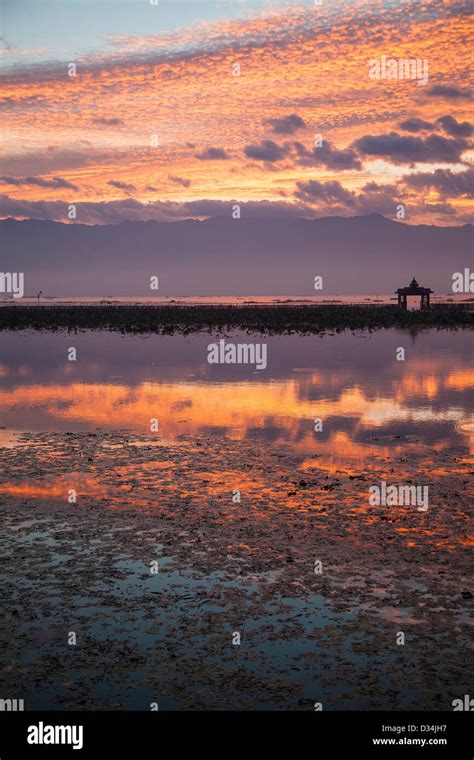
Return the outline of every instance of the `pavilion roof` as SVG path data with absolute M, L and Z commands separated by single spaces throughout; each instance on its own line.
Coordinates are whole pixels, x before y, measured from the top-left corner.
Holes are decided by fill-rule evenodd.
M 408 287 L 398 288 L 395 292 L 400 294 L 411 295 L 420 295 L 427 294 L 435 292 L 429 288 L 419 286 L 415 287 L 406 286 Z
M 405 287 L 399 288 L 395 292 L 399 294 L 408 295 L 424 295 L 429 294 L 434 292 L 431 289 L 420 286 L 415 278 L 413 278 L 409 285 Z

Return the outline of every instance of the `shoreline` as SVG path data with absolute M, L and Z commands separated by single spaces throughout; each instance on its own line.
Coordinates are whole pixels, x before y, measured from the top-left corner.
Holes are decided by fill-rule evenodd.
M 151 333 L 166 334 L 218 329 L 237 329 L 275 334 L 292 333 L 319 333 L 331 330 L 366 330 L 396 327 L 412 327 L 462 328 L 474 326 L 474 310 L 464 307 L 448 305 L 434 306 L 429 310 L 403 311 L 392 305 L 288 305 L 181 305 L 173 304 L 147 305 L 15 305 L 2 306 L 0 310 L 0 331 L 29 329 L 38 330 L 107 330 L 135 334 Z

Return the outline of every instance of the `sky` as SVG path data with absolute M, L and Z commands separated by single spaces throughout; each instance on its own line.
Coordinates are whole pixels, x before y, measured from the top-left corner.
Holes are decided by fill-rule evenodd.
M 1 121 L 0 216 L 101 224 L 133 220 L 174 220 L 232 214 L 237 203 L 243 216 L 351 216 L 376 212 L 412 224 L 461 225 L 472 221 L 473 171 L 472 34 L 472 4 L 464 0 L 332 0 L 292 2 L 161 0 L 55 1 L 2 0 L 0 15 L 0 117 Z M 419 67 L 406 72 L 397 63 L 408 58 Z M 388 59 L 392 78 L 381 78 Z

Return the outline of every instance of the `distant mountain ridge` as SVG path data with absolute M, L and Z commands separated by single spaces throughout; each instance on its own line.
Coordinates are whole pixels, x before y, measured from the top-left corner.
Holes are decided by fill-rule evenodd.
M 25 296 L 41 291 L 51 296 L 96 295 L 117 295 L 144 296 L 158 294 L 149 288 L 150 276 L 159 276 L 159 295 L 303 295 L 388 293 L 409 282 L 414 275 L 423 284 L 442 294 L 450 292 L 453 273 L 473 266 L 473 226 L 447 227 L 402 224 L 377 214 L 355 217 L 326 217 L 314 220 L 279 218 L 244 218 L 214 217 L 204 220 L 125 222 L 115 225 L 90 226 L 41 220 L 0 220 L 0 271 L 25 272 Z M 316 275 L 323 276 L 324 291 L 314 291 L 313 282 Z

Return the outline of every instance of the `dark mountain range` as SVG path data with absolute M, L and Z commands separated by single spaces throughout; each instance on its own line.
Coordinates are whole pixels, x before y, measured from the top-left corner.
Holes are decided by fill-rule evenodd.
M 0 272 L 25 272 L 25 295 L 33 295 L 40 290 L 50 296 L 115 295 L 145 296 L 157 294 L 149 289 L 150 276 L 158 275 L 160 284 L 158 295 L 302 295 L 390 293 L 416 276 L 419 282 L 442 294 L 450 292 L 453 272 L 472 266 L 472 225 L 448 227 L 406 225 L 376 214 L 353 218 L 330 217 L 315 220 L 299 219 L 231 219 L 227 217 L 171 222 L 125 222 L 117 225 L 91 226 L 36 220 L 19 221 L 8 219 L 0 222 Z M 323 275 L 324 291 L 314 291 L 315 275 Z

